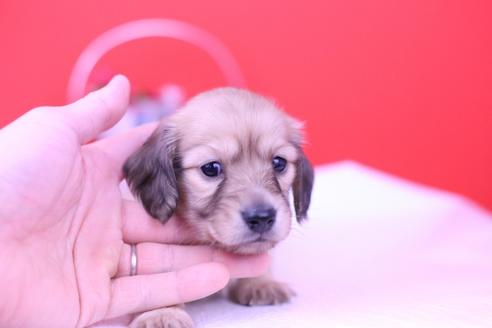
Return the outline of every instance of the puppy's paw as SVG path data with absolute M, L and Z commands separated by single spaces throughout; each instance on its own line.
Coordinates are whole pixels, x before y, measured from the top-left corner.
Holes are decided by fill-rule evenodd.
M 142 313 L 133 320 L 129 326 L 129 328 L 193 328 L 194 326 L 193 321 L 189 315 L 182 307 L 175 306 L 173 307 L 168 307 L 146 312 Z
M 295 294 L 293 290 L 289 288 L 286 284 L 275 281 L 268 278 L 263 278 L 246 278 L 240 279 L 229 288 L 229 296 L 232 301 L 236 303 L 249 306 L 268 305 L 274 305 L 288 302 Z

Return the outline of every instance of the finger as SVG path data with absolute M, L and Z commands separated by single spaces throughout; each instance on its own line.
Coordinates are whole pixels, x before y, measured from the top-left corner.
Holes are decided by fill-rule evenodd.
M 207 246 L 196 246 L 170 245 L 154 243 L 141 243 L 137 245 L 137 273 L 145 275 L 179 270 L 202 263 L 211 262 L 221 263 L 227 268 L 232 278 L 236 278 L 253 277 L 258 276 L 266 272 L 269 266 L 269 258 L 268 254 L 252 255 L 237 255 L 225 252 L 221 250 Z M 130 245 L 125 244 L 121 254 L 117 276 L 125 276 L 129 275 L 130 269 L 130 263 L 131 249 Z
M 71 104 L 62 107 L 67 110 L 67 119 L 69 124 L 75 131 L 82 145 L 95 139 L 100 133 L 108 129 L 117 123 L 123 116 L 128 106 L 130 90 L 130 85 L 128 79 L 122 75 L 117 75 L 104 87 L 91 93 L 77 101 Z
M 225 266 L 217 263 L 204 263 L 181 270 L 172 272 L 149 275 L 141 275 L 129 277 L 123 277 L 113 280 L 112 287 L 112 297 L 107 314 L 107 318 L 111 318 L 129 313 L 141 312 L 167 306 L 193 301 L 210 295 L 220 290 L 225 287 L 229 280 L 229 274 Z
M 103 320 L 90 325 L 88 328 L 101 328 L 120 327 L 128 327 L 128 326 L 134 318 L 136 316 L 132 314 L 128 314 L 122 316 L 116 317 L 109 319 Z
M 99 140 L 92 145 L 105 153 L 113 160 L 108 164 L 112 166 L 110 169 L 120 173 L 120 178 L 121 180 L 122 167 L 127 158 L 141 146 L 155 129 L 159 123 L 156 122 L 147 124 L 134 128 L 111 137 L 106 138 Z
M 123 238 L 125 242 L 133 244 L 143 242 L 176 243 L 191 243 L 197 239 L 193 231 L 182 222 L 181 218 L 175 216 L 170 219 L 164 224 L 158 220 L 150 216 L 144 209 L 141 204 L 136 201 L 128 200 L 124 200 L 122 206 Z

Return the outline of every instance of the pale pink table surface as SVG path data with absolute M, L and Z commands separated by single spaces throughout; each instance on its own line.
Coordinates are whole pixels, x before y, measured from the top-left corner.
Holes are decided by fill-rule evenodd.
M 186 306 L 199 327 L 208 328 L 231 327 L 237 328 L 360 327 L 447 327 L 492 327 L 492 214 L 460 196 L 412 183 L 352 162 L 343 162 L 335 164 L 318 167 L 309 221 L 301 226 L 295 225 L 288 239 L 274 250 L 273 272 L 278 279 L 289 283 L 299 295 L 290 303 L 282 306 L 253 308 L 236 305 L 218 296 L 193 303 Z M 122 326 L 115 323 L 111 327 Z

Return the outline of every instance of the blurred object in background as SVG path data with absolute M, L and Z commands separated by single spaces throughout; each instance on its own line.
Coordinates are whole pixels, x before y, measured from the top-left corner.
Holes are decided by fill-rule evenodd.
M 181 107 L 185 100 L 185 94 L 183 88 L 177 85 L 163 85 L 157 94 L 142 92 L 136 94 L 131 97 L 130 104 L 127 112 L 124 116 L 114 127 L 103 133 L 102 137 L 104 137 L 121 132 L 132 127 L 159 120 L 173 113 Z
M 130 100 L 130 104 L 127 112 L 117 124 L 102 134 L 101 137 L 105 137 L 116 134 L 133 127 L 143 124 L 159 120 L 172 114 L 182 106 L 186 98 L 185 92 L 181 86 L 173 84 L 165 84 L 155 91 L 141 90 L 133 90 Z M 92 91 L 100 88 L 108 83 L 112 76 L 117 73 L 111 73 L 110 68 L 96 70 L 92 75 L 92 79 L 88 82 L 87 90 Z M 81 83 L 81 88 L 85 94 L 85 83 Z
M 244 79 L 240 69 L 233 56 L 221 41 L 205 31 L 188 23 L 167 19 L 143 19 L 125 23 L 110 29 L 93 40 L 82 52 L 75 63 L 68 83 L 67 102 L 73 102 L 85 95 L 87 90 L 94 90 L 106 84 L 116 73 L 112 74 L 110 67 L 95 68 L 102 58 L 115 49 L 133 41 L 150 38 L 155 41 L 159 39 L 173 39 L 189 44 L 206 53 L 213 61 L 224 77 L 227 85 L 238 87 L 245 87 Z M 129 128 L 161 119 L 175 112 L 185 102 L 185 94 L 184 87 L 168 83 L 158 87 L 156 93 L 149 90 L 134 90 L 127 113 L 114 127 L 104 133 L 104 137 L 119 132 Z

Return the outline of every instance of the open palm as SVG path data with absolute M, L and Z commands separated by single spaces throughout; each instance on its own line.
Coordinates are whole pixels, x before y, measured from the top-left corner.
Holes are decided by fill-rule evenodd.
M 128 103 L 129 85 L 127 79 L 119 75 L 107 86 L 68 106 L 39 108 L 31 111 L 0 131 L 0 291 L 0 326 L 35 327 L 39 326 L 62 327 L 85 326 L 104 319 L 188 301 L 206 296 L 220 289 L 227 283 L 229 276 L 251 276 L 260 274 L 267 264 L 265 256 L 241 258 L 202 246 L 184 246 L 170 245 L 192 239 L 192 233 L 179 225 L 179 220 L 174 219 L 164 226 L 148 217 L 137 202 L 122 198 L 119 187 L 123 162 L 146 138 L 155 126 L 141 127 L 111 138 L 90 142 L 100 133 L 115 124 L 123 115 Z M 129 277 L 130 245 L 138 244 L 139 263 L 137 276 Z

